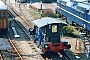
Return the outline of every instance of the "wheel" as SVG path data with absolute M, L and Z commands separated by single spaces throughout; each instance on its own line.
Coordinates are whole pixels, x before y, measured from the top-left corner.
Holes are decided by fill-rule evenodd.
M 34 43 L 36 43 L 36 39 L 35 38 Z
M 70 49 L 71 47 L 71 45 L 69 43 L 67 46 L 67 49 Z

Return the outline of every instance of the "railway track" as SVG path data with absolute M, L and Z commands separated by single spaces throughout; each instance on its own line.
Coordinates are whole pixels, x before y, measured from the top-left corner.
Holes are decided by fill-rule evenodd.
M 13 33 L 10 36 L 12 41 L 24 59 L 24 60 L 26 59 L 26 60 L 28 60 L 28 59 L 30 60 L 30 59 L 33 59 L 32 57 L 26 56 L 24 54 L 28 54 L 31 56 L 35 55 L 36 59 L 39 59 L 39 60 L 42 59 L 43 60 L 38 53 L 34 48 L 31 43 L 30 43 L 29 38 L 30 38 L 29 36 L 23 36 L 23 35 L 26 35 L 24 33 L 21 32 L 22 29 L 18 29 L 19 27 L 17 26 L 17 21 L 19 25 L 21 24 L 18 21 L 13 20 L 10 22 L 11 26 L 9 28 L 11 28 L 11 27 L 16 27 L 16 29 L 18 29 L 17 31 L 19 31 L 18 34 L 21 34 L 20 38 L 15 38 L 13 36 L 11 36 Z M 30 49 L 26 49 L 24 47 L 27 47 L 23 45 L 29 45 L 30 46 Z M 25 52 L 23 53 L 22 50 L 28 50 L 27 52 L 29 53 L 25 53 Z M 9 29 L 10 30 L 10 34 L 12 32 L 11 29 Z M 30 55 L 30 53 L 29 52 L 31 52 L 32 54 Z M 28 39 L 26 37 L 29 37 Z M 22 45 L 20 45 L 20 42 Z M 29 50 L 32 50 L 32 51 L 29 51 Z M 18 48 L 17 46 L 19 46 Z M 25 43 L 25 44 L 22 43 Z M 21 42 L 21 41 L 23 41 Z M 24 41 L 26 41 L 24 42 Z M 33 52 L 34 51 L 34 53 Z M 13 11 L 12 11 L 13 12 Z M 16 14 L 16 13 L 15 14 Z M 13 15 L 12 15 L 13 16 Z M 15 18 L 14 19 L 15 19 Z M 23 21 L 23 20 L 22 20 Z M 17 27 L 16 26 L 17 26 Z M 20 28 L 21 28 L 21 27 Z M 23 29 L 24 30 L 24 29 Z M 20 31 L 19 30 L 20 30 Z M 21 32 L 21 33 L 20 32 Z M 27 34 L 28 35 L 28 34 Z M 18 41 L 19 41 L 19 42 Z M 24 47 L 23 47 L 24 46 Z M 34 59 L 35 59 L 35 58 Z
M 0 60 L 3 60 L 2 55 L 0 52 Z
M 56 55 L 56 57 L 55 57 L 51 55 L 49 57 L 48 56 L 46 56 L 49 60 L 50 58 L 54 60 L 61 59 L 63 60 L 66 59 L 66 60 L 69 60 L 65 58 L 60 58 L 61 57 Z M 26 14 L 26 15 L 23 15 L 26 18 L 25 16 L 27 16 L 27 13 L 22 13 L 22 11 L 25 11 L 25 6 L 24 5 L 20 5 L 20 10 L 23 10 L 21 11 L 22 14 Z M 26 20 L 28 20 L 27 18 Z M 69 59 L 70 60 L 70 58 Z M 57 58 L 56 58 L 57 57 Z
M 4 34 L 1 34 L 5 37 L 0 36 L 0 60 L 23 60 L 21 56 L 15 46 L 12 42 L 8 36 L 6 32 L 1 32 Z
M 25 10 L 25 7 L 24 4 L 21 4 L 17 6 L 21 9 L 19 9 L 21 12 L 18 13 L 16 10 L 13 11 L 13 14 L 17 14 L 15 16 L 19 16 L 22 19 L 24 20 L 24 23 L 26 21 L 28 22 L 29 21 L 29 18 L 27 18 L 28 15 L 27 15 L 28 13 L 24 13 L 26 10 Z M 27 40 L 28 41 L 29 39 L 26 38 L 23 38 L 23 37 L 27 37 L 27 36 L 23 36 L 24 33 L 22 34 L 22 33 L 20 29 L 18 29 L 19 27 L 16 28 L 18 32 L 19 31 L 18 34 L 21 34 L 20 36 L 22 36 L 21 38 L 11 38 L 11 39 L 14 39 L 12 41 L 14 43 L 15 46 L 18 46 L 20 45 L 18 41 L 24 41 Z M 31 42 L 29 41 L 29 43 L 26 42 L 24 42 L 25 44 L 30 44 L 30 47 L 33 49 L 33 52 L 32 53 L 34 53 L 34 54 L 32 54 L 32 55 L 37 55 L 37 58 L 39 58 L 39 59 L 44 60 L 39 56 L 38 52 L 35 49 L 34 47 L 33 48 Z M 13 21 L 11 22 L 11 27 L 15 27 L 17 24 L 18 23 L 19 25 L 22 25 L 18 21 Z M 51 59 L 53 59 L 53 60 L 58 60 L 58 59 L 61 59 L 64 60 L 65 58 L 60 58 L 59 56 L 58 57 L 55 57 L 51 55 L 49 56 Z M 20 49 L 19 51 L 24 59 L 29 58 L 24 55 L 25 53 L 23 54 L 23 53 L 21 53 L 22 52 L 20 47 L 16 49 Z M 11 5 L 11 8 L 13 8 L 14 9 L 15 7 L 13 8 L 13 6 Z M 33 18 L 31 18 L 31 21 L 33 20 Z M 31 26 L 32 24 L 27 26 Z M 24 17 L 21 16 L 23 15 Z M 29 23 L 31 23 L 30 21 Z M 12 23 L 14 23 L 13 25 Z M 29 55 L 30 57 L 31 55 Z M 23 14 L 21 15 L 21 14 Z M 26 54 L 27 55 L 27 53 Z M 24 12 L 23 12 L 24 11 Z M 32 17 L 32 16 L 31 16 Z M 15 18 L 14 19 L 15 19 Z M 26 18 L 27 18 L 27 19 Z M 20 20 L 19 20 L 20 21 Z M 17 22 L 17 23 L 16 22 Z M 20 31 L 19 30 L 20 30 Z M 21 33 L 20 32 L 21 32 Z M 23 45 L 22 46 L 23 46 Z M 24 46 L 25 47 L 25 46 Z M 23 50 L 23 49 L 22 49 Z M 26 58 L 25 58 L 26 57 Z M 32 59 L 33 59 L 33 58 Z
M 21 12 L 26 19 L 28 23 L 28 19 L 27 19 L 29 16 L 27 12 L 23 12 L 25 13 L 22 12 L 26 10 L 24 5 L 20 5 L 20 8 Z M 54 4 L 50 4 L 46 5 L 44 4 L 48 9 L 50 6 L 53 11 L 55 9 L 52 9 L 56 7 L 52 5 Z M 71 60 L 71 58 L 69 57 L 63 52 L 64 59 L 69 60 Z M 50 58 L 54 60 L 58 59 L 57 58 L 51 55 L 49 55 Z M 60 55 L 58 58 L 63 60 L 63 58 L 60 58 Z M 46 57 L 48 58 L 47 55 Z
M 24 22 L 25 23 L 26 23 L 26 25 L 25 25 L 24 23 L 25 27 L 26 27 L 27 24 L 28 26 L 27 29 L 30 28 L 34 27 L 33 26 L 33 25 L 32 21 L 34 20 L 34 18 L 30 13 L 29 15 L 29 11 L 26 9 L 25 5 L 26 7 L 26 4 L 19 4 L 17 3 L 16 5 L 14 4 L 9 5 L 10 7 L 16 15 L 20 17 Z M 17 8 L 17 9 L 16 10 L 16 8 Z M 20 21 L 20 20 L 19 19 L 19 21 Z
M 38 52 L 36 51 L 34 47 L 33 46 L 34 52 L 38 57 Z M 57 59 L 57 58 L 50 56 L 52 59 Z M 17 43 L 16 41 L 15 43 Z M 41 58 L 40 56 L 39 58 Z M 61 57 L 60 59 L 62 59 Z M 32 46 L 32 45 L 31 44 L 31 46 Z M 22 53 L 22 55 L 23 55 L 23 54 Z M 45 55 L 44 54 L 44 56 L 45 56 Z M 58 56 L 58 58 L 59 58 L 59 57 Z M 43 59 L 42 58 L 42 60 L 43 60 Z
M 34 19 L 34 17 L 30 14 L 29 13 L 26 8 L 25 6 L 27 5 L 24 4 L 20 4 L 20 8 L 21 14 L 24 14 L 23 15 L 28 22 L 35 20 Z M 25 12 L 23 12 L 23 11 L 24 11 Z
M 10 4 L 7 4 L 9 6 L 9 10 L 11 11 L 9 13 L 12 14 L 13 17 L 13 19 L 17 19 L 17 21 L 18 21 L 23 24 L 24 27 L 27 29 L 30 27 L 30 24 L 26 21 L 26 19 L 22 16 L 22 14 L 20 13 L 21 11 L 20 11 L 19 4 L 17 4 L 17 7 L 15 7 L 15 4 L 10 3 Z M 17 9 L 16 9 L 17 8 Z

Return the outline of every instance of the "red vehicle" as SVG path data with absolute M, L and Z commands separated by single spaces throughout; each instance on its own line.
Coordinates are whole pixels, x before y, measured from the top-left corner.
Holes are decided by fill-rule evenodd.
M 32 31 L 35 38 L 34 42 L 36 43 L 38 48 L 40 48 L 43 53 L 50 52 L 60 52 L 62 50 L 66 49 L 70 49 L 71 47 L 70 43 L 69 45 L 68 42 L 63 41 L 65 40 L 60 40 L 60 32 L 63 26 L 66 26 L 67 24 L 59 20 L 57 20 L 53 18 L 40 18 L 42 19 L 34 20 L 33 23 L 35 24 L 34 27 L 33 31 Z

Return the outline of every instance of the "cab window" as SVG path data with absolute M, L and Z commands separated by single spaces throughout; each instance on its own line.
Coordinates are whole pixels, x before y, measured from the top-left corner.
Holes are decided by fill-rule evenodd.
M 57 25 L 52 25 L 52 33 L 57 32 Z

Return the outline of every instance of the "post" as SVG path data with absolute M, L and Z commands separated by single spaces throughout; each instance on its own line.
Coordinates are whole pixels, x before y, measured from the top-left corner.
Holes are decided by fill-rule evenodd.
M 42 50 L 44 53 L 44 48 L 45 40 L 46 34 L 43 34 L 43 48 L 42 46 L 43 50 Z
M 87 25 L 83 24 L 84 29 L 85 31 L 86 26 Z M 84 40 L 84 46 L 85 44 L 85 38 Z M 84 31 L 83 30 L 83 32 L 84 32 Z
M 6 0 L 5 0 L 5 4 L 6 4 Z
M 45 44 L 45 40 L 46 34 L 43 34 L 44 38 L 43 37 L 43 41 Z
M 10 0 L 9 0 L 9 2 L 10 4 Z
M 88 44 L 86 47 L 86 55 L 88 59 L 89 57 L 90 50 L 89 52 L 89 50 L 90 46 Z
M 42 0 L 41 1 L 41 7 L 40 12 L 42 18 Z
M 20 2 L 19 4 L 19 9 L 20 7 Z
M 31 3 L 29 4 L 32 4 L 32 0 L 28 1 Z
M 62 33 L 62 39 L 63 37 L 63 31 Z
M 15 4 L 16 6 L 16 1 L 18 0 L 15 0 Z

